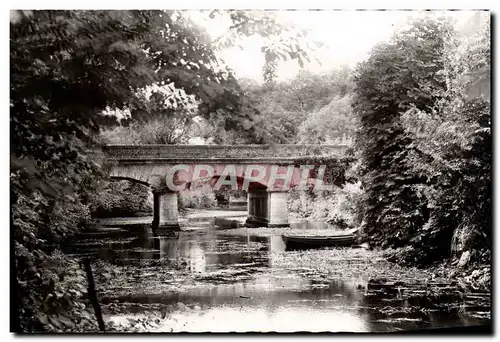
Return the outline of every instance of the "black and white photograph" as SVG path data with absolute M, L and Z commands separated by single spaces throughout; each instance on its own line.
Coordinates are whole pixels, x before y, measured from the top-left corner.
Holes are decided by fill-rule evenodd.
M 10 9 L 9 44 L 9 135 L 10 140 L 9 193 L 10 209 L 9 247 L 10 289 L 8 305 L 10 330 L 15 335 L 190 333 L 345 333 L 367 334 L 460 333 L 492 335 L 492 272 L 493 228 L 491 64 L 493 13 L 489 10 L 284 9 L 190 9 L 42 10 Z

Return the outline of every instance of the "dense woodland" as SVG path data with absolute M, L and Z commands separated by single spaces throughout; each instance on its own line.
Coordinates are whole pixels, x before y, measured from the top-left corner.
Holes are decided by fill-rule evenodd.
M 490 34 L 489 17 L 476 16 L 469 31 L 458 30 L 449 20 L 435 16 L 419 17 L 373 48 L 366 60 L 353 68 L 344 67 L 319 75 L 302 70 L 291 80 L 277 81 L 276 71 L 281 60 L 294 60 L 302 66 L 314 58 L 315 42 L 308 42 L 306 33 L 280 24 L 269 12 L 229 11 L 206 12 L 214 20 L 226 16 L 232 23 L 227 34 L 214 40 L 193 22 L 183 11 L 12 11 L 10 27 L 11 90 L 10 95 L 10 140 L 11 227 L 13 283 L 13 329 L 19 331 L 78 331 L 96 328 L 85 294 L 86 283 L 80 263 L 56 250 L 58 242 L 93 224 L 93 217 L 145 213 L 151 211 L 147 188 L 137 184 L 110 181 L 106 176 L 106 165 L 97 165 L 84 151 L 106 143 L 141 144 L 184 144 L 197 139 L 210 144 L 338 143 L 341 139 L 352 144 L 344 160 L 329 159 L 330 164 L 341 165 L 342 181 L 334 192 L 313 194 L 306 200 L 299 194 L 290 194 L 289 210 L 292 214 L 360 228 L 360 241 L 368 241 L 371 247 L 387 249 L 391 261 L 421 267 L 448 265 L 453 271 L 461 267 L 466 274 L 482 269 L 467 278 L 488 289 L 492 242 L 491 181 Z M 262 83 L 238 78 L 217 57 L 217 51 L 253 34 L 268 38 L 261 49 L 265 62 Z M 213 193 L 185 196 L 181 208 L 213 205 Z

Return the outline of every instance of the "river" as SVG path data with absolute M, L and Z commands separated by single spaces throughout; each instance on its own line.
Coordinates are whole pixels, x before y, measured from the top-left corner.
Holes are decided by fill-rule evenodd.
M 112 322 L 118 330 L 160 332 L 223 332 L 266 331 L 289 332 L 303 331 L 320 332 L 383 332 L 438 327 L 463 326 L 488 323 L 490 319 L 483 314 L 489 311 L 489 304 L 483 304 L 466 314 L 450 299 L 450 303 L 433 303 L 429 305 L 414 302 L 401 295 L 401 291 L 367 291 L 367 279 L 363 274 L 366 265 L 376 261 L 363 259 L 364 251 L 352 252 L 345 248 L 336 253 L 344 253 L 338 259 L 330 258 L 346 265 L 344 273 L 323 273 L 293 264 L 297 258 L 303 258 L 314 254 L 287 251 L 279 233 L 274 230 L 267 236 L 253 235 L 249 229 L 241 233 L 214 229 L 214 216 L 243 222 L 247 212 L 233 210 L 223 211 L 201 210 L 191 212 L 182 219 L 183 231 L 171 237 L 153 237 L 148 227 L 149 218 L 120 219 L 104 221 L 104 227 L 83 234 L 65 246 L 65 252 L 80 256 L 91 255 L 95 257 L 96 278 L 99 296 L 107 322 Z M 325 224 L 295 224 L 291 229 L 336 229 Z

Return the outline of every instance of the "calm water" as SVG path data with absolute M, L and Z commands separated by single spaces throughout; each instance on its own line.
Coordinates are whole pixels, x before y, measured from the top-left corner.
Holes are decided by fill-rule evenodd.
M 145 229 L 138 228 L 127 231 L 111 228 L 98 232 L 90 233 L 67 246 L 69 252 L 80 255 L 92 254 L 126 270 L 121 281 L 116 276 L 109 280 L 111 285 L 102 285 L 100 296 L 103 304 L 116 303 L 131 305 L 131 312 L 151 309 L 168 311 L 167 319 L 157 331 L 211 331 L 216 332 L 239 331 L 362 331 L 392 331 L 434 327 L 457 326 L 485 323 L 483 320 L 444 311 L 418 311 L 404 310 L 405 303 L 400 303 L 399 313 L 389 313 L 387 298 L 365 295 L 364 291 L 357 288 L 357 279 L 332 279 L 309 277 L 282 269 L 276 261 L 286 251 L 281 236 L 262 237 L 248 236 L 226 236 L 209 227 L 214 224 L 212 215 L 194 215 L 183 222 L 188 231 L 180 232 L 177 237 L 162 238 L 154 237 Z M 237 213 L 233 212 L 226 215 L 240 221 Z M 119 320 L 122 314 L 111 318 Z

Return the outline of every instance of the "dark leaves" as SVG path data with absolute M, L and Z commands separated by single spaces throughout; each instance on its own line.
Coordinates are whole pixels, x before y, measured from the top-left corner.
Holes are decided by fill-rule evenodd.
M 479 43 L 467 50 L 467 41 L 456 42 L 453 33 L 444 20 L 418 20 L 407 28 L 396 33 L 391 42 L 376 46 L 367 61 L 358 67 L 354 108 L 360 119 L 361 127 L 356 144 L 363 154 L 362 175 L 367 195 L 364 201 L 365 235 L 373 242 L 384 247 L 410 245 L 415 257 L 409 257 L 412 263 L 423 265 L 448 257 L 453 234 L 464 225 L 475 244 L 473 248 L 484 248 L 488 245 L 478 232 L 489 231 L 491 210 L 490 204 L 491 138 L 489 128 L 489 105 L 480 93 L 475 99 L 468 98 L 469 76 L 467 70 L 481 69 L 485 59 L 478 51 L 486 52 L 489 41 L 480 35 L 470 40 Z

